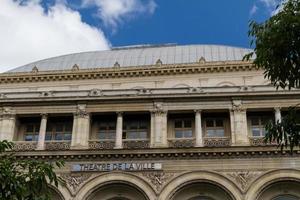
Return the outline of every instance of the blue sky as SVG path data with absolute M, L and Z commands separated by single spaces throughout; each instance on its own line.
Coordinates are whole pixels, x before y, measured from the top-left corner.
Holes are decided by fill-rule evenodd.
M 249 20 L 263 21 L 271 16 L 279 0 L 1 0 L 0 13 L 0 42 L 5 48 L 0 49 L 0 71 L 45 58 L 65 54 L 84 51 L 105 50 L 115 46 L 123 46 L 141 44 L 163 44 L 167 43 L 186 44 L 219 44 L 249 48 L 249 40 L 247 34 Z

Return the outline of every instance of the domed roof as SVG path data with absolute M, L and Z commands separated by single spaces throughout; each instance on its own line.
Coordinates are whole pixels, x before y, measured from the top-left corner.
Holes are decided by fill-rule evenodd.
M 160 61 L 163 64 L 181 64 L 198 62 L 200 58 L 204 58 L 206 62 L 217 61 L 233 61 L 242 60 L 244 55 L 252 51 L 251 49 L 240 48 L 228 46 L 214 45 L 141 45 L 139 46 L 134 46 L 114 48 L 112 50 L 85 52 L 70 54 L 46 59 L 38 61 L 10 70 L 9 72 L 30 72 L 33 70 L 44 71 L 71 70 L 74 66 L 74 65 L 80 69 L 103 68 L 107 68 L 117 66 L 123 67 L 136 66 L 142 66 L 153 65 Z

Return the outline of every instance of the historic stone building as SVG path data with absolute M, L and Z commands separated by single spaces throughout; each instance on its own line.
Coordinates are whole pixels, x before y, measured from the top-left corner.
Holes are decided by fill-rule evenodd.
M 249 49 L 212 45 L 192 45 L 180 46 L 165 45 L 161 46 L 141 46 L 113 49 L 109 51 L 87 52 L 50 58 L 29 64 L 0 75 L 0 140 L 7 139 L 16 142 L 15 150 L 20 159 L 65 160 L 66 166 L 57 172 L 67 183 L 65 187 L 53 188 L 54 199 L 69 200 L 97 200 L 239 200 L 293 200 L 300 199 L 300 152 L 297 148 L 292 156 L 286 151 L 281 152 L 275 145 L 266 145 L 261 141 L 265 133 L 264 125 L 269 120 L 280 120 L 289 106 L 299 103 L 300 97 L 300 90 L 276 90 L 263 76 L 263 71 L 249 62 L 242 61 L 243 56 L 250 51 Z

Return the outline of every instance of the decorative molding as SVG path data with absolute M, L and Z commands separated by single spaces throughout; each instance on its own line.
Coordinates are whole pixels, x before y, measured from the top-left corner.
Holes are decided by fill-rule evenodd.
M 14 142 L 14 145 L 13 150 L 16 151 L 31 151 L 35 150 L 37 146 L 37 142 L 27 141 L 16 141 L 18 142 Z
M 274 146 L 278 145 L 276 141 L 269 143 L 265 143 L 264 141 L 264 137 L 249 137 L 250 143 L 250 145 L 255 146 Z
M 40 92 L 40 97 L 53 97 L 54 96 L 54 92 L 52 91 L 43 91 L 45 92 Z
M 141 149 L 150 148 L 150 144 L 149 140 L 145 140 L 147 139 L 143 140 L 123 140 L 123 148 L 128 149 Z
M 70 148 L 71 141 L 48 141 L 46 142 L 45 143 L 45 149 L 48 150 L 52 151 L 53 150 L 69 150 Z
M 85 173 L 81 173 L 83 174 L 62 174 L 60 175 L 62 179 L 64 179 L 66 182 L 67 187 L 69 188 L 72 194 L 72 195 L 76 195 L 76 194 L 80 188 L 83 184 L 84 183 L 91 177 L 91 174 Z
M 202 63 L 180 64 L 163 64 L 154 68 L 153 65 L 146 66 L 124 67 L 120 67 L 119 70 L 115 70 L 114 67 L 110 68 L 82 69 L 75 71 L 70 70 L 62 71 L 61 70 L 53 71 L 30 73 L 26 72 L 12 73 L 4 73 L 0 75 L 0 84 L 11 83 L 34 82 L 64 81 L 69 80 L 103 79 L 112 78 L 137 77 L 154 76 L 158 76 L 165 75 L 172 76 L 176 74 L 184 74 L 207 73 L 214 73 L 240 71 L 250 71 L 254 70 L 258 72 L 259 68 L 251 63 L 253 62 L 230 61 L 232 62 L 208 62 Z
M 166 172 L 160 171 L 154 172 L 146 172 L 142 173 L 142 174 L 153 187 L 154 188 L 155 188 L 157 192 L 160 192 L 163 187 L 166 183 L 170 181 L 170 179 L 174 177 L 175 175 L 175 173 Z
M 93 150 L 102 149 L 113 149 L 115 145 L 115 141 L 113 140 L 102 140 L 104 141 L 98 140 L 90 140 L 89 143 L 89 149 L 95 149 Z
M 91 89 L 88 95 L 89 96 L 103 96 L 102 90 L 94 88 L 95 89 Z
M 198 87 L 190 87 L 187 92 L 190 93 L 203 93 L 204 92 L 202 88 Z
M 219 147 L 230 146 L 231 142 L 229 137 L 205 137 L 204 140 L 204 146 L 211 147 Z
M 231 179 L 233 178 L 235 183 L 239 186 L 241 190 L 245 192 L 254 180 L 258 177 L 264 172 L 261 171 L 237 171 L 233 172 L 226 172 L 225 175 L 227 176 Z
M 0 116 L 2 119 L 11 120 L 15 120 L 15 114 L 16 116 L 15 110 L 11 107 L 9 106 L 4 107 L 2 109 L 2 113 L 1 111 Z
M 175 138 L 171 138 L 173 139 L 168 139 L 169 145 L 169 147 L 174 148 L 190 148 L 195 146 L 195 138 L 184 138 L 186 139 L 180 138 L 181 139 Z

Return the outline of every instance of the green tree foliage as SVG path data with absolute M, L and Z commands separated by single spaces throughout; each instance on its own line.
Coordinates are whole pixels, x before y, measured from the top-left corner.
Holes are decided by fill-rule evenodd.
M 249 36 L 251 39 L 251 46 L 254 46 L 254 52 L 246 55 L 244 59 L 254 58 L 253 63 L 264 70 L 265 78 L 268 78 L 278 89 L 279 87 L 285 89 L 300 88 L 300 0 L 284 0 L 277 7 L 278 12 L 274 15 L 264 22 L 260 23 L 253 21 L 250 22 Z M 297 105 L 289 109 L 287 116 L 283 117 L 282 121 L 269 123 L 266 128 L 268 133 L 266 134 L 265 141 L 268 142 L 277 141 L 281 149 L 289 146 L 292 151 L 295 146 L 299 146 L 300 140 L 299 119 L 296 114 L 298 107 Z M 256 57 L 253 57 L 254 53 Z
M 54 171 L 55 167 L 61 168 L 64 164 L 62 161 L 60 161 L 54 163 L 50 163 L 42 161 L 32 160 L 22 160 L 17 158 L 11 151 L 14 145 L 13 143 L 5 140 L 0 142 L 0 200 L 51 200 L 51 194 L 48 185 L 51 184 L 57 187 L 59 183 L 63 183 L 62 179 L 56 176 Z

